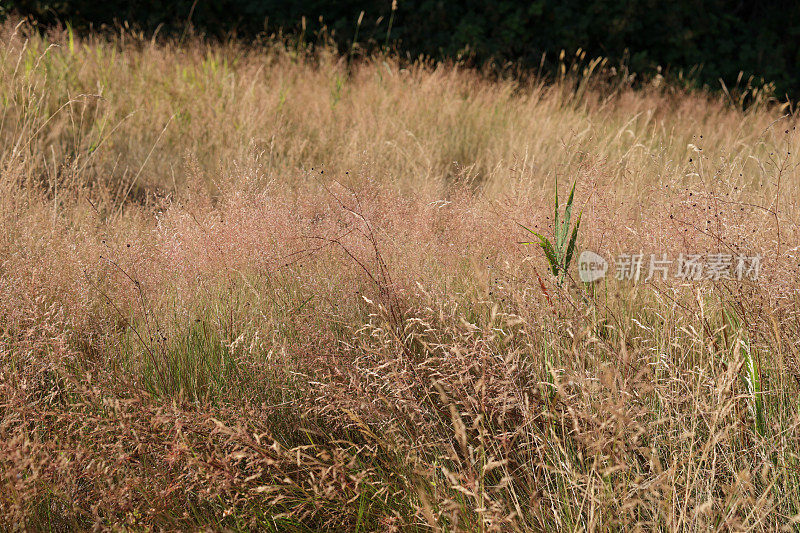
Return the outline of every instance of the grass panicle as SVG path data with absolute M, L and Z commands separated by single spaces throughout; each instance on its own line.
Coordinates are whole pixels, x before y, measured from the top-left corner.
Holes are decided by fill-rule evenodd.
M 639 80 L 598 60 L 581 69 L 581 56 L 555 80 L 493 79 L 463 67 L 361 53 L 356 41 L 344 58 L 324 44 L 300 46 L 278 36 L 257 43 L 209 42 L 187 32 L 178 40 L 149 38 L 123 28 L 117 36 L 37 29 L 10 20 L 0 25 L 0 402 L 0 529 L 12 531 L 155 530 L 296 531 L 792 531 L 800 519 L 800 348 L 800 173 L 797 119 L 765 96 L 743 112 L 733 99 Z M 589 292 L 565 289 L 577 245 L 606 258 L 608 270 Z M 575 182 L 564 199 L 547 185 L 566 174 Z M 517 219 L 544 254 L 519 246 Z M 691 275 L 678 259 L 696 258 Z

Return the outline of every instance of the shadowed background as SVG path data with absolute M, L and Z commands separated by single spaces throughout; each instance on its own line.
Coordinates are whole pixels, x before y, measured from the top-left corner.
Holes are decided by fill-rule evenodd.
M 204 34 L 219 37 L 234 34 L 246 39 L 279 31 L 310 43 L 323 36 L 332 38 L 340 49 L 347 52 L 355 41 L 362 52 L 389 46 L 414 59 L 421 54 L 436 59 L 458 59 L 472 65 L 489 65 L 493 71 L 502 72 L 532 69 L 556 75 L 561 49 L 571 58 L 580 49 L 589 58 L 604 57 L 647 78 L 660 71 L 690 86 L 706 86 L 715 89 L 745 85 L 752 75 L 754 84 L 773 82 L 777 98 L 796 97 L 800 91 L 800 9 L 796 2 L 784 1 L 763 3 L 728 0 L 679 0 L 671 3 L 654 0 L 541 0 L 526 2 L 518 0 L 449 2 L 429 0 L 383 1 L 349 0 L 340 2 L 269 0 L 154 1 L 2 0 L 0 10 L 28 15 L 45 25 L 68 22 L 80 30 L 114 26 L 125 22 L 147 33 L 183 35 L 189 25 Z

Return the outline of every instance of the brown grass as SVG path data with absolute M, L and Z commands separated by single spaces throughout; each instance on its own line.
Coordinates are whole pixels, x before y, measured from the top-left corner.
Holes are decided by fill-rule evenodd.
M 0 99 L 0 519 L 5 529 L 40 530 L 629 530 L 793 530 L 800 514 L 798 411 L 800 316 L 798 309 L 798 139 L 794 120 L 762 96 L 746 112 L 715 96 L 681 92 L 657 82 L 633 92 L 624 78 L 607 72 L 569 75 L 553 84 L 492 81 L 450 65 L 405 65 L 380 56 L 351 65 L 322 48 L 156 43 L 126 33 L 115 40 L 75 39 L 65 32 L 44 38 L 8 23 L 1 31 Z M 758 280 L 626 282 L 609 278 L 592 286 L 554 283 L 540 250 L 518 244 L 527 237 L 517 223 L 550 233 L 555 177 L 563 186 L 577 180 L 576 202 L 584 212 L 578 245 L 612 258 L 622 252 L 761 254 L 763 263 Z

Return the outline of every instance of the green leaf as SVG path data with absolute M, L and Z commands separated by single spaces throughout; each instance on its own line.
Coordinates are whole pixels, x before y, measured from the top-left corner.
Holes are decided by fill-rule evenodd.
M 530 233 L 538 237 L 540 237 L 540 235 L 527 227 L 520 223 L 517 223 L 518 225 Z M 524 244 L 532 244 L 530 243 L 521 243 Z
M 757 366 L 749 345 L 744 341 L 740 341 L 744 349 L 745 361 L 745 380 L 749 393 L 753 396 L 751 406 L 755 421 L 755 430 L 761 435 L 766 434 L 766 424 L 760 376 Z
M 540 244 L 550 264 L 552 274 L 557 276 L 560 266 L 557 257 L 549 240 L 545 238 L 540 236 L 541 241 Z
M 560 251 L 563 251 L 565 242 L 569 233 L 569 225 L 571 218 L 571 214 L 576 182 L 574 182 L 566 205 L 562 225 L 560 232 L 560 237 L 561 239 L 558 243 L 558 247 Z
M 565 272 L 568 268 L 570 263 L 575 249 L 577 236 L 582 216 L 582 211 L 578 216 L 567 248 L 564 262 L 564 266 Z
M 562 283 L 574 254 L 582 213 L 578 217 L 570 236 L 571 217 L 575 191 L 577 182 L 574 182 L 565 206 L 563 217 L 559 217 L 558 183 L 556 175 L 553 229 L 554 239 L 552 243 L 545 237 L 525 226 L 518 223 L 523 229 L 538 238 L 538 244 L 532 241 L 521 243 L 526 245 L 537 244 L 542 248 L 549 263 L 552 274 L 559 277 L 559 285 Z
M 542 248 L 549 263 L 553 275 L 557 275 L 559 267 L 559 263 L 558 258 L 549 240 L 540 234 L 531 230 L 525 226 L 518 223 L 522 228 L 538 238 L 538 242 L 521 242 L 525 245 L 537 244 Z
M 558 185 L 557 174 L 555 180 L 555 204 L 553 224 L 554 228 L 554 242 L 558 243 L 560 239 L 559 230 L 559 215 L 558 210 L 559 206 L 558 195 Z

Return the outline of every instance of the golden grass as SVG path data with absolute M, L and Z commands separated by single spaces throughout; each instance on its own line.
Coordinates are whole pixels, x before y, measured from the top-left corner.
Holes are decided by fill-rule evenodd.
M 0 523 L 21 529 L 442 530 L 793 529 L 799 516 L 798 411 L 798 147 L 795 120 L 763 98 L 745 112 L 714 96 L 682 92 L 658 83 L 633 92 L 620 75 L 568 75 L 552 84 L 493 81 L 449 65 L 402 64 L 382 56 L 350 64 L 323 48 L 157 43 L 127 35 L 111 40 L 34 35 L 24 26 L 5 25 L 0 50 L 0 444 Z M 563 187 L 577 179 L 576 203 L 584 211 L 578 245 L 612 259 L 619 253 L 762 255 L 758 280 L 619 282 L 612 275 L 588 288 L 574 281 L 557 286 L 539 250 L 518 244 L 527 238 L 518 223 L 550 234 L 555 177 Z

